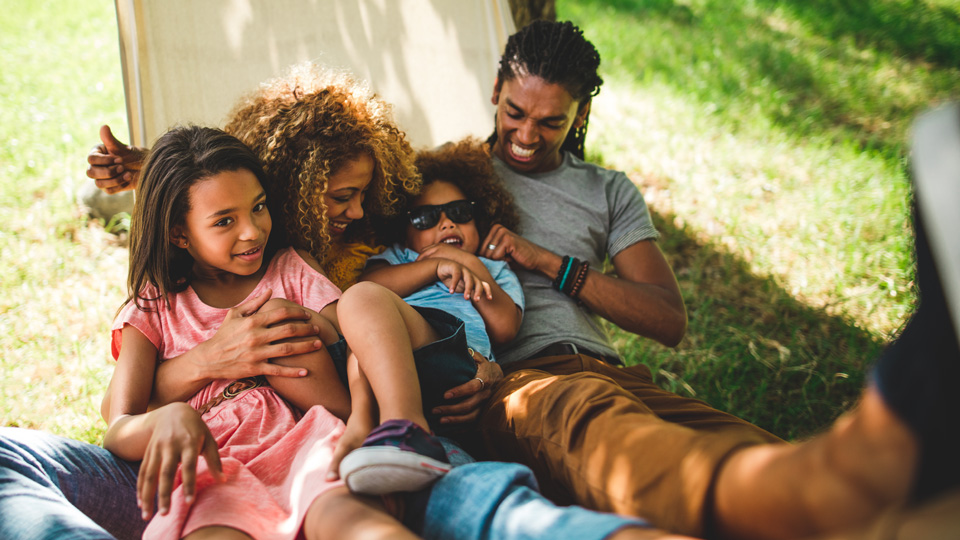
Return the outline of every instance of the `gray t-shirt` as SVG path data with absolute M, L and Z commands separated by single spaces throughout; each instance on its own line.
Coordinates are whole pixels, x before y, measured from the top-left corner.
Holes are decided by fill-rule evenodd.
M 493 158 L 494 167 L 513 196 L 520 215 L 522 236 L 554 253 L 571 256 L 589 262 L 592 268 L 599 269 L 607 256 L 613 257 L 626 248 L 640 241 L 658 238 L 658 233 L 652 223 L 645 201 L 637 188 L 623 172 L 609 170 L 583 161 L 565 152 L 560 168 L 545 173 L 523 174 L 515 172 L 497 158 Z M 598 322 L 600 318 L 567 296 L 551 288 L 552 278 L 537 273 L 519 269 L 517 275 L 523 287 L 526 303 L 523 321 L 518 335 L 512 342 L 496 350 L 498 361 L 504 365 L 529 357 L 541 349 L 557 342 L 569 342 L 603 355 L 618 356 Z

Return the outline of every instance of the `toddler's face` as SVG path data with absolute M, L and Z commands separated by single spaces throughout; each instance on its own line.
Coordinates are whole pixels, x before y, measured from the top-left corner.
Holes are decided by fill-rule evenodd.
M 473 205 L 454 184 L 441 180 L 437 180 L 424 187 L 420 196 L 415 199 L 409 212 L 410 220 L 407 226 L 407 247 L 419 253 L 428 246 L 441 243 L 453 246 L 470 253 L 475 254 L 479 246 L 479 236 L 473 217 Z

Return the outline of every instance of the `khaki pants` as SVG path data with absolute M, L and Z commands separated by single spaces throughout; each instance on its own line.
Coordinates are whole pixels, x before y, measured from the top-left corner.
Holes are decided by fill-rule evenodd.
M 646 366 L 615 367 L 582 354 L 531 359 L 507 366 L 507 375 L 494 389 L 480 422 L 486 449 L 493 459 L 523 463 L 534 470 L 544 494 L 561 504 L 575 503 L 588 508 L 647 518 L 658 528 L 693 535 L 704 535 L 709 529 L 710 488 L 721 463 L 733 450 L 748 445 L 782 441 L 771 434 L 729 414 L 715 410 L 700 400 L 685 398 L 658 388 Z

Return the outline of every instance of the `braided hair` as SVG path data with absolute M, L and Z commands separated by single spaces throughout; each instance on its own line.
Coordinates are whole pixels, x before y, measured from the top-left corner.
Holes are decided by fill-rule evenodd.
M 499 64 L 497 79 L 497 91 L 504 81 L 527 76 L 536 76 L 548 83 L 561 85 L 579 104 L 580 111 L 599 91 L 603 81 L 598 72 L 600 57 L 594 45 L 584 38 L 581 30 L 569 21 L 559 22 L 539 20 L 533 22 L 509 37 Z M 579 128 L 571 129 L 561 147 L 561 151 L 571 152 L 580 159 L 584 159 L 584 144 L 589 116 L 588 112 Z M 487 141 L 491 146 L 497 141 L 496 129 Z

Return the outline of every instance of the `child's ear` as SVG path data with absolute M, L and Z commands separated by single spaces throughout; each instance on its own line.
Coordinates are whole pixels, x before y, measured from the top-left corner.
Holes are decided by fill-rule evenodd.
M 185 234 L 182 226 L 173 226 L 170 231 L 170 242 L 175 246 L 180 247 L 185 249 L 188 245 L 188 241 Z

